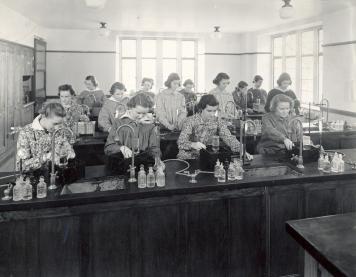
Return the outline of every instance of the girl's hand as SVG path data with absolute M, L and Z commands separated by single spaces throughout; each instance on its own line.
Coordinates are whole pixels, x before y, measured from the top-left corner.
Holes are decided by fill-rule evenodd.
M 193 142 L 191 146 L 194 150 L 200 151 L 202 149 L 206 149 L 206 145 L 202 144 L 204 143 L 198 142 Z
M 292 150 L 292 149 L 294 146 L 294 144 L 290 139 L 286 138 L 285 140 L 284 138 L 284 143 L 285 145 L 287 150 Z
M 121 145 L 120 150 L 122 153 L 125 159 L 127 158 L 131 158 L 132 156 L 132 151 L 126 146 L 122 146 Z
M 248 161 L 249 161 L 253 160 L 253 155 L 250 154 L 246 152 L 245 155 L 246 153 L 246 157 Z

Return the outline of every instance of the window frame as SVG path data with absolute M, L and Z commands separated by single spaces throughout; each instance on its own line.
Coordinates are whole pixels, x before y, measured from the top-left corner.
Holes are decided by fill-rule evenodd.
M 318 103 L 322 96 L 322 91 L 320 91 L 319 83 L 319 79 L 322 78 L 322 73 L 319 67 L 319 57 L 323 55 L 323 53 L 319 48 L 319 31 L 323 29 L 321 25 L 311 27 L 275 34 L 271 36 L 271 53 L 272 51 L 271 60 L 271 79 L 273 83 L 272 86 L 275 87 L 275 72 L 274 63 L 275 59 L 282 59 L 282 72 L 286 72 L 286 59 L 295 56 L 286 56 L 286 36 L 296 34 L 296 80 L 291 80 L 295 85 L 295 92 L 298 98 L 302 100 L 301 98 L 302 92 L 302 57 L 313 57 L 313 102 Z M 313 42 L 313 54 L 302 54 L 302 33 L 309 31 L 314 31 Z M 274 56 L 274 39 L 282 37 L 282 56 Z
M 125 59 L 136 59 L 136 88 L 128 88 L 129 90 L 134 89 L 136 91 L 140 89 L 143 76 L 142 75 L 142 59 L 156 59 L 156 78 L 154 78 L 155 85 L 156 89 L 156 94 L 164 88 L 165 77 L 163 77 L 163 60 L 174 59 L 177 61 L 177 72 L 182 79 L 182 60 L 194 60 L 194 76 L 195 90 L 198 91 L 198 47 L 198 39 L 194 38 L 184 38 L 162 37 L 154 37 L 146 36 L 142 37 L 124 36 L 120 36 L 118 45 L 119 45 L 118 53 L 119 51 L 118 64 L 119 72 L 118 76 L 120 80 L 122 80 L 123 74 L 122 61 Z M 156 58 L 148 58 L 142 57 L 142 40 L 156 40 Z M 122 55 L 122 40 L 136 40 L 136 58 L 124 57 Z M 177 49 L 176 58 L 167 58 L 163 57 L 163 40 L 173 40 L 177 42 Z M 194 41 L 194 58 L 188 58 L 182 57 L 182 41 Z

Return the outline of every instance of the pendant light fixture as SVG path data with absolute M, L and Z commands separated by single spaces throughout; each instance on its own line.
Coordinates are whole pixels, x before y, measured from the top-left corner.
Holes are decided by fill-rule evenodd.
M 100 22 L 99 32 L 99 36 L 104 37 L 109 37 L 111 32 L 107 27 L 107 23 L 104 22 Z
M 222 38 L 222 34 L 220 30 L 220 26 L 214 26 L 214 30 L 212 34 L 211 33 L 211 38 L 214 39 L 220 39 Z
M 100 9 L 104 8 L 105 4 L 106 4 L 106 0 L 85 0 L 85 3 L 87 7 L 95 9 Z
M 283 0 L 284 4 L 280 9 L 279 14 L 281 19 L 288 19 L 293 17 L 295 13 L 295 11 L 292 5 L 290 4 L 291 0 Z

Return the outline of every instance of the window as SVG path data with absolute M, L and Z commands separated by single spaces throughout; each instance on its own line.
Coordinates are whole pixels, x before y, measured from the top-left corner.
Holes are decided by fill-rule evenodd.
M 197 75 L 197 41 L 192 39 L 188 40 L 175 39 L 147 38 L 138 39 L 122 38 L 119 44 L 121 48 L 118 52 L 120 53 L 119 63 L 120 75 L 119 77 L 126 86 L 129 91 L 136 91 L 140 89 L 142 78 L 146 77 L 154 79 L 154 84 L 153 91 L 157 92 L 164 87 L 164 83 L 170 73 L 175 72 L 180 75 L 182 82 L 186 79 L 191 79 L 196 83 Z
M 272 70 L 272 76 L 275 83 L 278 77 L 281 72 L 288 72 L 292 79 L 292 84 L 291 89 L 295 91 L 298 98 L 300 98 L 303 103 L 315 102 L 319 102 L 322 96 L 322 68 L 323 64 L 322 55 L 322 41 L 323 35 L 321 27 L 311 29 L 296 31 L 275 36 L 272 40 L 273 57 Z

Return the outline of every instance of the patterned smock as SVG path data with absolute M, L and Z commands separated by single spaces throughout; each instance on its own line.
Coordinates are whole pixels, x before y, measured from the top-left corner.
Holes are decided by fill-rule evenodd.
M 63 106 L 65 110 L 66 114 L 65 120 L 64 121 L 64 125 L 72 130 L 75 130 L 75 123 L 79 122 L 80 121 L 88 122 L 89 121 L 89 117 L 84 113 L 85 109 L 84 107 L 72 101 L 71 105 L 67 106 Z
M 19 133 L 17 144 L 16 167 L 18 171 L 20 167 L 20 158 L 22 161 L 22 170 L 25 172 L 38 169 L 44 164 L 43 155 L 51 152 L 51 133 L 50 133 L 42 127 L 40 123 L 41 115 L 37 116 L 32 123 L 25 126 Z M 64 136 L 59 133 L 55 140 L 55 148 L 56 155 L 55 160 L 55 164 L 59 164 L 59 154 L 66 154 L 69 160 L 75 157 L 75 153 L 72 147 L 68 141 L 66 136 Z
M 230 147 L 233 152 L 238 152 L 240 148 L 240 144 L 238 140 L 231 134 L 226 125 L 221 119 L 209 120 L 207 121 L 202 118 L 200 113 L 199 113 L 187 118 L 184 124 L 180 135 L 178 140 L 178 144 L 179 152 L 177 157 L 180 159 L 195 159 L 199 157 L 199 151 L 192 149 L 192 142 L 200 142 L 206 145 L 211 144 L 211 140 L 213 136 L 218 134 L 225 144 Z

